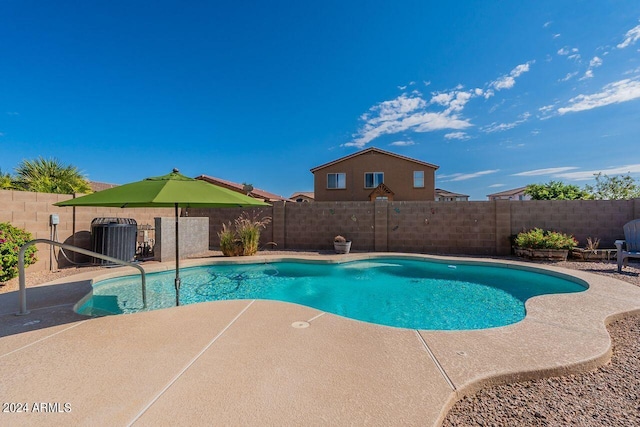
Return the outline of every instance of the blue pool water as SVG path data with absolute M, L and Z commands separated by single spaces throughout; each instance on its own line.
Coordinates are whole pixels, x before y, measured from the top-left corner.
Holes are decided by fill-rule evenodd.
M 587 288 L 586 283 L 541 273 L 493 265 L 457 265 L 419 260 L 384 258 L 338 264 L 319 264 L 300 262 L 282 262 L 267 264 L 229 265 L 216 265 L 183 269 L 180 301 L 182 305 L 208 301 L 238 299 L 259 299 L 276 300 L 300 304 L 331 313 L 367 322 L 402 328 L 440 330 L 462 330 L 491 328 L 516 323 L 525 317 L 525 302 L 532 297 L 545 294 L 579 292 Z M 77 310 L 80 314 L 93 315 L 121 314 L 142 311 L 140 275 L 102 281 L 93 285 L 93 294 Z M 147 279 L 147 311 L 175 306 L 174 271 L 148 274 Z

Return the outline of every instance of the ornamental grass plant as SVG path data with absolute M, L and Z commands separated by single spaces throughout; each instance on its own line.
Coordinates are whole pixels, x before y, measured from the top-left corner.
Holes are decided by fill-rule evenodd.
M 221 250 L 225 256 L 249 256 L 255 254 L 258 250 L 261 231 L 270 223 L 271 217 L 264 217 L 259 219 L 255 214 L 251 215 L 244 213 L 235 220 L 233 224 L 230 222 L 223 224 L 222 229 L 218 234 L 220 241 L 220 246 Z

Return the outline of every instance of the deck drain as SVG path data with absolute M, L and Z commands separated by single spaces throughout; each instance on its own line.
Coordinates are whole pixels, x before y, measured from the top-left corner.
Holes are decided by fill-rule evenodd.
M 296 321 L 291 324 L 292 327 L 295 328 L 300 329 L 307 328 L 311 325 L 308 322 L 304 321 Z

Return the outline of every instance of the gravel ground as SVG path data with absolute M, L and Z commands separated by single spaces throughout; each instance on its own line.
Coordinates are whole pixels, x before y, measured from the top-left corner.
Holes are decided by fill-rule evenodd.
M 460 426 L 578 426 L 584 427 L 640 426 L 640 315 L 631 315 L 612 323 L 607 327 L 613 342 L 613 354 L 610 362 L 594 371 L 582 374 L 550 378 L 485 388 L 473 395 L 457 402 L 447 415 L 443 423 L 443 427 Z M 616 278 L 640 286 L 640 269 L 637 263 L 625 269 L 623 274 L 616 274 L 616 263 L 569 262 L 553 263 L 564 268 L 583 270 Z
M 630 315 L 607 326 L 613 342 L 613 355 L 610 362 L 594 371 L 582 374 L 550 378 L 485 388 L 472 396 L 463 398 L 449 411 L 443 423 L 444 427 L 459 426 L 566 426 L 571 425 L 585 427 L 640 426 L 640 315 Z M 615 262 L 604 263 L 567 261 L 552 264 L 564 268 L 588 271 L 618 279 L 640 286 L 640 264 L 633 263 L 621 274 L 617 274 Z M 102 267 L 84 267 L 80 268 L 66 268 L 56 272 L 27 272 L 27 287 L 81 272 L 100 269 Z M 18 290 L 17 278 L 0 286 L 0 293 Z M 293 254 L 289 251 L 267 251 L 266 254 Z M 304 252 L 305 255 L 320 255 L 327 252 Z M 221 256 L 220 252 L 212 251 L 205 256 Z

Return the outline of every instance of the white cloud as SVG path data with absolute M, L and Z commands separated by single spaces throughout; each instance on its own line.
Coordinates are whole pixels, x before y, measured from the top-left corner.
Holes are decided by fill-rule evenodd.
M 412 146 L 416 144 L 414 141 L 408 140 L 406 141 L 396 141 L 391 143 L 390 145 L 393 146 Z
M 552 23 L 552 21 L 548 21 L 543 24 L 543 28 L 545 28 L 549 27 Z
M 554 39 L 560 38 L 558 37 L 561 37 L 561 34 L 559 33 L 555 34 L 553 36 Z
M 597 56 L 596 56 L 590 61 L 589 66 L 591 68 L 596 68 L 602 65 L 603 64 L 603 60 Z
M 558 55 L 565 56 L 569 54 L 570 52 L 569 48 L 568 47 L 564 47 L 560 49 L 557 52 Z
M 460 181 L 477 178 L 483 176 L 499 172 L 499 168 L 495 170 L 488 170 L 465 174 L 459 173 L 448 175 L 443 175 L 439 178 L 451 178 L 446 180 L 441 182 Z
M 570 59 L 577 61 L 580 60 L 581 56 L 581 55 L 576 53 L 576 54 L 569 55 L 567 58 Z
M 574 73 L 569 73 L 563 78 L 558 81 L 564 82 L 569 80 L 574 77 L 579 73 L 577 72 L 572 72 Z
M 594 77 L 593 69 L 599 67 L 603 64 L 603 60 L 597 56 L 594 56 L 589 63 L 589 67 L 583 76 L 579 79 L 580 81 L 592 78 Z
M 507 186 L 504 184 L 491 184 L 493 185 L 489 185 L 488 188 L 497 188 Z
M 463 132 L 452 132 L 444 135 L 444 138 L 449 140 L 453 139 L 462 140 L 466 140 L 470 138 L 467 133 Z
M 536 60 L 533 60 L 517 66 L 507 75 L 501 77 L 496 80 L 490 84 L 493 88 L 497 90 L 510 89 L 515 85 L 515 79 L 524 73 L 530 71 L 530 65 L 534 64 Z
M 491 133 L 495 132 L 508 130 L 514 128 L 519 125 L 527 121 L 531 115 L 530 113 L 526 112 L 520 116 L 519 119 L 514 122 L 510 123 L 505 123 L 499 124 L 495 123 L 495 122 L 487 126 L 484 126 L 481 130 L 486 133 Z
M 625 71 L 623 74 L 623 75 L 627 75 L 636 74 L 640 73 L 640 67 L 637 67 L 637 68 L 630 70 Z
M 426 87 L 427 86 L 431 85 L 431 81 L 423 81 L 423 83 Z
M 586 180 L 593 179 L 595 174 L 601 173 L 609 176 L 630 174 L 636 173 L 640 173 L 640 164 L 625 165 L 627 166 L 612 167 L 608 169 L 595 170 L 564 173 L 554 175 L 555 177 L 562 178 L 570 180 Z
M 431 102 L 427 102 L 421 96 L 408 96 L 404 94 L 392 100 L 382 102 L 370 108 L 369 112 L 360 117 L 365 123 L 354 136 L 354 140 L 343 145 L 345 146 L 353 146 L 361 148 L 373 140 L 383 135 L 394 134 L 407 131 L 422 132 L 449 129 L 464 129 L 472 126 L 468 120 L 460 117 L 457 113 L 461 111 L 470 97 L 468 93 L 455 91 L 447 94 L 439 94 L 433 97 Z M 427 108 L 434 104 L 446 107 L 444 111 L 428 111 Z
M 607 105 L 625 102 L 640 98 L 640 80 L 636 79 L 625 79 L 611 83 L 603 87 L 601 92 L 589 95 L 579 95 L 569 100 L 569 106 L 558 108 L 558 113 L 562 115 L 569 112 L 573 112 L 589 110 Z
M 406 84 L 405 86 L 398 86 L 396 87 L 400 90 L 405 90 L 407 88 Z
M 553 175 L 571 170 L 579 169 L 576 167 L 557 167 L 555 168 L 551 168 L 539 169 L 512 174 L 512 176 L 534 176 L 549 175 Z
M 579 79 L 580 81 L 595 77 L 594 76 L 593 71 L 590 69 L 588 69 L 583 76 Z
M 637 26 L 631 29 L 626 33 L 625 38 L 621 43 L 617 45 L 617 48 L 622 49 L 627 47 L 633 44 L 637 41 L 640 40 L 640 25 L 637 25 Z

